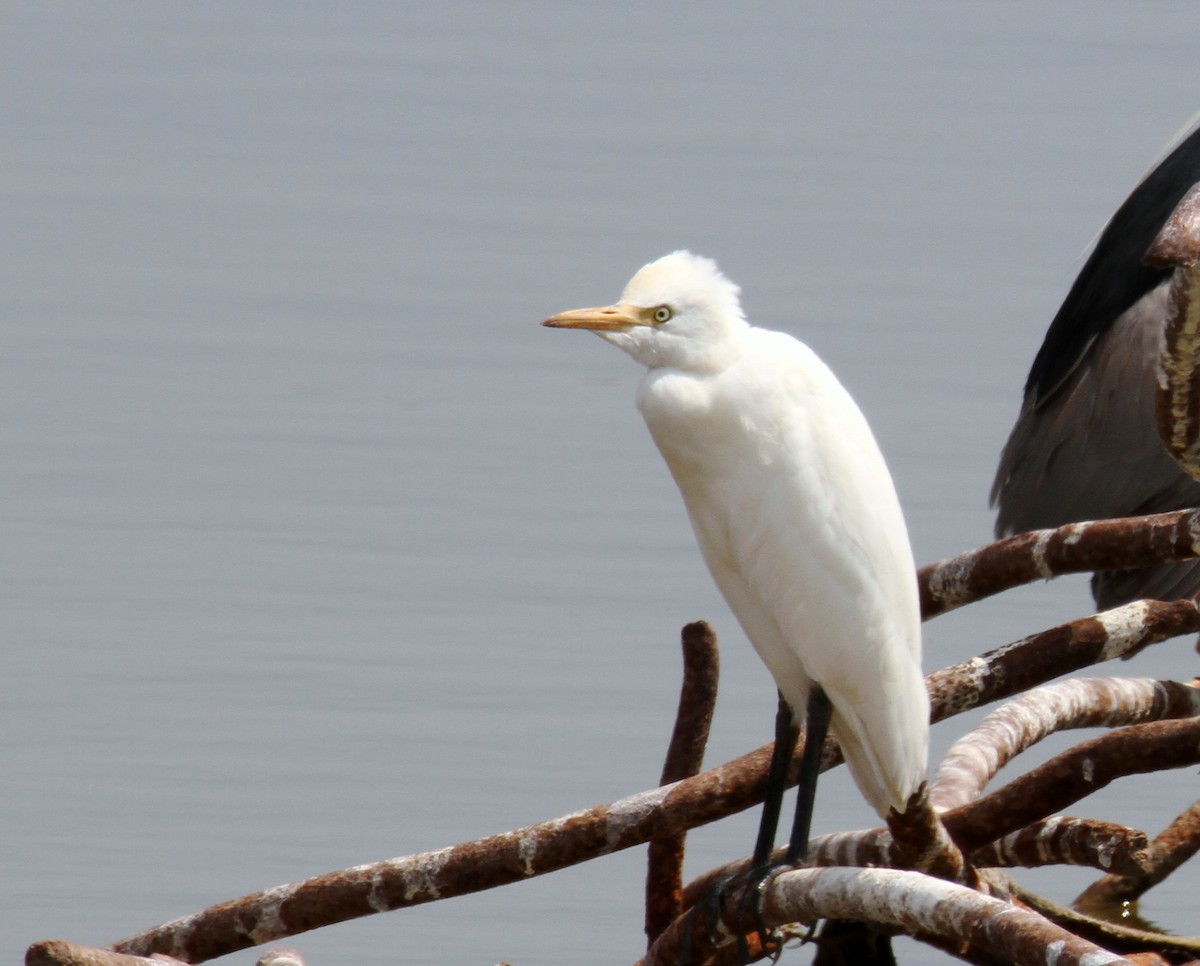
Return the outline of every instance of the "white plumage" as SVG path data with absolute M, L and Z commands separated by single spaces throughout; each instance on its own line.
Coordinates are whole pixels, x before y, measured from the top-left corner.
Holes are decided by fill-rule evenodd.
M 833 706 L 832 726 L 860 790 L 881 816 L 891 808 L 901 811 L 925 778 L 929 706 L 920 666 L 920 615 L 912 554 L 893 482 L 862 413 L 828 368 L 804 345 L 788 335 L 749 326 L 741 312 L 737 289 L 710 260 L 680 250 L 646 265 L 631 279 L 617 305 L 562 313 L 545 321 L 548 326 L 590 329 L 649 368 L 636 395 L 641 412 L 680 489 L 703 554 L 716 583 L 796 716 L 804 713 L 811 683 L 820 684 Z

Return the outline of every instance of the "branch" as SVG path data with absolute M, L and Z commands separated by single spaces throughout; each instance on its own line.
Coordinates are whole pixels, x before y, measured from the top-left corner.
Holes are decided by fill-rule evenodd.
M 675 725 L 660 782 L 664 785 L 695 776 L 702 766 L 716 700 L 719 675 L 719 655 L 715 633 L 706 622 L 697 622 L 684 626 L 682 635 L 684 671 Z M 681 829 L 667 836 L 652 838 L 649 843 L 647 859 L 645 928 L 649 944 L 682 912 L 682 876 L 686 831 Z
M 186 964 L 166 956 L 157 956 L 153 959 L 128 955 L 61 940 L 46 940 L 31 945 L 26 952 L 25 961 L 26 966 L 186 966 Z
M 810 840 L 808 854 L 803 867 L 830 867 L 837 866 L 862 868 L 893 865 L 891 834 L 885 827 L 823 834 Z M 684 888 L 683 909 L 691 908 L 700 898 L 711 893 L 718 883 L 747 872 L 751 866 L 751 856 L 746 855 L 701 873 Z M 786 852 L 786 845 L 772 851 L 770 860 L 773 865 L 782 865 Z
M 917 792 L 910 796 L 902 813 L 891 808 L 885 818 L 892 837 L 890 853 L 894 860 L 890 864 L 899 868 L 917 871 L 986 892 L 987 884 L 980 879 L 958 846 L 951 838 L 937 811 L 929 799 L 927 783 L 922 783 Z
M 932 721 L 937 722 L 998 699 L 1008 697 L 1063 675 L 1104 661 L 1131 656 L 1147 646 L 1179 635 L 1200 631 L 1200 611 L 1195 600 L 1180 600 L 1172 602 L 1139 601 L 1046 630 L 928 675 L 926 679 L 932 702 Z
M 1145 869 L 1147 841 L 1146 833 L 1116 824 L 1093 819 L 1056 816 L 1036 821 L 1006 836 L 976 848 L 968 857 L 972 867 L 981 868 L 1026 867 L 1031 868 L 1054 864 L 1069 864 L 1129 875 L 1139 874 Z M 878 828 L 830 833 L 811 839 L 804 867 L 895 867 L 899 864 L 893 850 L 892 836 L 886 828 Z M 750 856 L 745 856 L 706 871 L 691 881 L 684 890 L 682 907 L 688 909 L 722 882 L 744 873 L 750 868 Z M 781 847 L 772 853 L 772 862 L 781 865 L 786 849 Z M 969 805 L 963 815 L 969 815 Z
M 1069 573 L 1135 569 L 1200 557 L 1200 509 L 1191 509 L 1145 516 L 1068 524 L 1062 527 L 1019 534 L 919 569 L 918 582 L 923 615 L 926 619 L 1017 586 Z
M 141 955 L 162 952 L 196 963 L 337 922 L 491 888 L 549 872 L 727 817 L 763 801 L 771 745 L 767 745 L 696 777 L 559 818 L 451 847 L 330 873 L 242 897 L 159 926 L 112 945 L 116 951 Z M 1093 663 L 1117 657 L 1172 636 L 1200 629 L 1200 612 L 1193 601 L 1141 602 L 1055 628 L 930 675 L 926 680 L 932 695 L 935 722 Z M 829 767 L 840 757 L 834 742 L 826 745 L 823 767 Z M 970 851 L 1000 834 L 965 844 L 951 828 L 952 837 Z M 1004 828 L 1011 831 L 1044 816 L 1038 815 Z
M 238 898 L 159 926 L 113 944 L 112 949 L 141 956 L 162 952 L 196 963 L 337 922 L 492 888 L 550 872 L 721 819 L 763 801 L 770 750 L 768 745 L 694 778 L 544 822 L 450 847 L 337 871 Z
M 953 839 L 969 852 L 1000 835 L 1020 828 L 1065 808 L 1121 777 L 1200 764 L 1200 718 L 1135 725 L 1117 730 L 1080 744 L 1014 780 L 1002 788 L 967 805 L 945 813 L 943 819 Z
M 930 799 L 936 809 L 950 810 L 976 798 L 998 771 L 1012 758 L 1056 731 L 1085 727 L 1109 727 L 1160 719 L 1188 717 L 1200 714 L 1200 689 L 1174 682 L 1162 682 L 1146 679 L 1090 678 L 1068 680 L 1030 690 L 987 715 L 973 730 L 958 740 L 945 755 L 931 788 Z
M 1054 864 L 1085 866 L 1123 874 L 1141 874 L 1147 866 L 1147 837 L 1144 832 L 1113 823 L 1093 819 L 1056 816 L 1034 822 L 1019 830 L 974 850 L 968 858 L 978 868 L 1015 867 L 1034 868 Z
M 256 966 L 306 966 L 305 960 L 298 950 L 288 947 L 276 947 L 266 951 L 257 961 Z
M 921 938 L 933 937 L 945 944 L 966 942 L 1007 962 L 1053 962 L 1060 966 L 1114 965 L 1128 962 L 1046 920 L 1040 915 L 955 884 L 918 873 L 883 869 L 822 868 L 785 871 L 768 880 L 760 908 L 767 928 L 831 918 L 867 922 L 901 930 Z M 745 913 L 754 906 L 731 894 L 722 909 L 719 938 L 703 917 L 681 917 L 654 946 L 639 966 L 665 966 L 679 961 L 680 944 L 691 945 L 694 961 L 701 961 L 714 942 L 728 943 L 734 935 L 756 931 L 756 926 Z
M 1076 934 L 1118 952 L 1124 952 L 1137 957 L 1140 964 L 1142 955 L 1158 954 L 1172 963 L 1190 963 L 1200 959 L 1200 937 L 1179 937 L 1157 931 L 1133 927 L 1126 923 L 1093 918 L 1083 913 L 1065 907 L 1032 892 L 1016 883 L 1011 883 L 1013 897 L 1045 917 Z
M 678 785 L 658 789 L 549 821 L 451 847 L 333 872 L 238 898 L 156 927 L 111 945 L 115 951 L 145 956 L 162 952 L 195 963 L 338 922 L 492 888 L 555 870 L 648 841 L 655 834 L 673 834 L 679 823 L 670 820 L 676 812 L 666 805 Z M 721 816 L 719 803 L 713 801 L 710 821 Z
M 1075 904 L 1082 909 L 1110 909 L 1124 902 L 1136 900 L 1148 890 L 1165 879 L 1200 849 L 1200 802 L 1196 802 L 1182 813 L 1157 837 L 1148 849 L 1147 861 L 1141 869 L 1108 875 L 1089 886 L 1076 900 Z

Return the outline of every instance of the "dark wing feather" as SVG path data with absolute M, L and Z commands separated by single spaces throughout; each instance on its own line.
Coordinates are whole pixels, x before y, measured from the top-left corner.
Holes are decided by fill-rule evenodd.
M 1029 373 L 1025 389 L 1034 388 L 1038 402 L 1050 395 L 1071 369 L 1077 365 L 1092 341 L 1109 328 L 1115 320 L 1166 278 L 1169 270 L 1145 267 L 1141 260 L 1165 221 L 1186 192 L 1200 179 L 1200 127 L 1187 136 L 1150 172 L 1123 203 L 1106 226 L 1050 326 Z
M 1200 179 L 1200 132 L 1199 128 L 1186 137 L 1136 188 L 1107 226 L 1050 327 L 1029 373 L 1022 409 L 1003 452 L 992 492 L 992 503 L 998 505 L 997 536 L 1071 522 L 1164 511 L 1200 505 L 1200 487 L 1175 464 L 1158 437 L 1154 414 L 1155 370 L 1165 316 L 1167 271 L 1145 267 L 1140 259 L 1183 194 Z M 1200 591 L 1200 562 L 1137 571 L 1097 575 L 1092 585 L 1099 605 L 1107 607 L 1142 597 L 1173 599 Z

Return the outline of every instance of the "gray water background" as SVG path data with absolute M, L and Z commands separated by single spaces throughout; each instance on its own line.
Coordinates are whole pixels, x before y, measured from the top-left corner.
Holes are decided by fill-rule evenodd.
M 451 844 L 613 799 L 655 784 L 679 688 L 678 628 L 707 617 L 723 640 L 723 687 L 708 761 L 716 764 L 769 740 L 774 691 L 702 568 L 679 499 L 632 405 L 638 368 L 593 337 L 538 328 L 551 311 L 612 300 L 641 263 L 682 245 L 715 257 L 741 286 L 751 320 L 801 336 L 831 364 L 865 409 L 894 471 L 920 563 L 985 543 L 991 530 L 985 494 L 1032 355 L 1091 238 L 1161 148 L 1198 108 L 1194 8 L 1162 3 L 644 4 L 3 4 L 0 15 L 0 643 L 0 949 L 7 963 L 45 936 L 102 944 L 229 897 L 341 867 Z M 296 939 L 311 964 L 630 962 L 641 950 L 641 849 L 498 891 L 342 925 Z M 1029 588 L 926 625 L 928 670 L 1092 610 L 1082 577 Z M 1193 772 L 1118 783 L 1084 811 L 1157 830 L 1196 796 Z M 693 835 L 688 861 L 693 874 L 750 849 L 754 811 Z M 847 777 L 835 772 L 820 787 L 816 831 L 874 824 Z M 1150 919 L 1196 932 L 1193 870 L 1143 903 Z M 1178 639 L 1110 672 L 1190 678 L 1196 669 L 1192 640 Z M 1023 878 L 1067 901 L 1092 874 L 1058 870 Z M 967 726 L 960 720 L 934 729 L 935 755 Z M 905 944 L 907 963 L 940 959 Z

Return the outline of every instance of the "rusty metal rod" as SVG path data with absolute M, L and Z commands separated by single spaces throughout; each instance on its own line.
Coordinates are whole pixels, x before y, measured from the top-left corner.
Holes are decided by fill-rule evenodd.
M 1124 902 L 1135 901 L 1151 888 L 1164 880 L 1200 849 L 1200 802 L 1196 802 L 1174 819 L 1166 829 L 1156 837 L 1149 847 L 1145 866 L 1139 870 L 1116 871 L 1092 883 L 1076 900 L 1075 905 L 1082 909 L 1112 909 Z
M 503 885 L 646 842 L 655 836 L 704 825 L 762 802 L 771 747 L 765 746 L 691 779 L 549 821 L 450 847 L 331 873 L 235 899 L 132 936 L 113 945 L 118 951 L 143 955 L 160 952 L 195 963 L 340 921 Z M 1017 692 L 1099 660 L 1109 659 L 1171 636 L 1200 629 L 1200 614 L 1192 601 L 1144 602 L 1046 631 L 928 676 L 936 721 Z M 825 768 L 840 757 L 831 741 L 825 746 Z
M 1115 730 L 1080 744 L 1013 780 L 1002 788 L 941 816 L 955 841 L 969 851 L 1071 805 L 1121 777 L 1200 764 L 1200 717 L 1135 725 Z
M 1068 524 L 1061 527 L 1019 534 L 918 569 L 918 581 L 923 617 L 927 619 L 972 602 L 1020 585 L 1069 573 L 1135 569 L 1200 557 L 1200 508 L 1144 516 Z
M 717 696 L 719 677 L 719 653 L 715 631 L 703 621 L 687 624 L 682 630 L 683 676 L 675 724 L 660 782 L 664 785 L 695 776 L 702 766 Z M 686 827 L 681 827 L 671 833 L 653 838 L 649 841 L 647 857 L 645 926 L 648 946 L 682 911 L 683 873 Z

